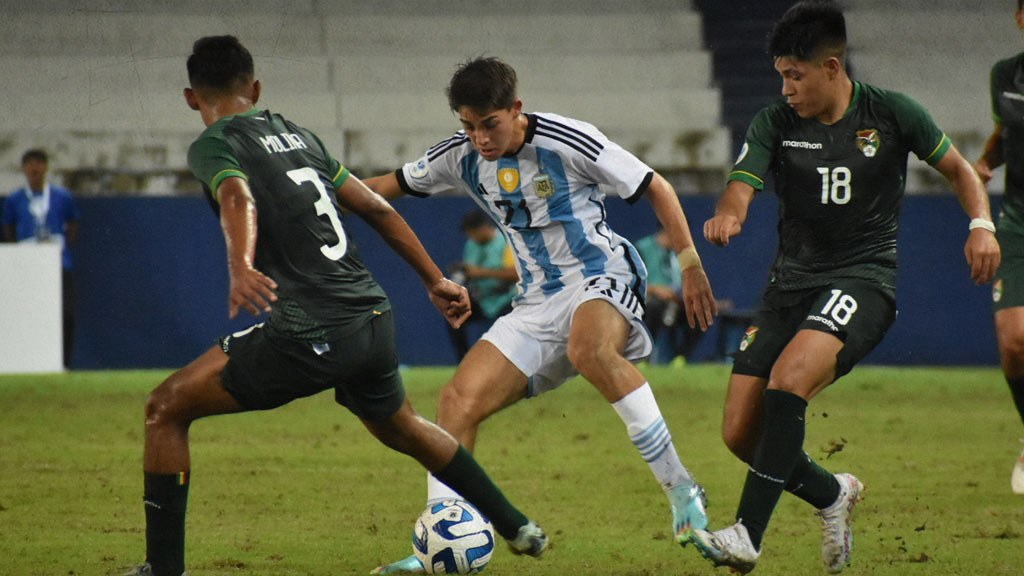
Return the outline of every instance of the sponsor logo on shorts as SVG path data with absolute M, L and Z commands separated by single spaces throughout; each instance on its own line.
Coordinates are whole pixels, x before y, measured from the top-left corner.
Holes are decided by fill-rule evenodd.
M 838 332 L 839 330 L 838 326 L 831 320 L 827 318 L 821 316 L 815 315 L 808 315 L 807 320 L 819 322 L 829 328 L 830 331 L 834 332 Z
M 1003 293 L 1003 280 L 999 279 L 994 282 L 992 292 L 992 296 L 993 302 L 997 303 L 1001 301 Z

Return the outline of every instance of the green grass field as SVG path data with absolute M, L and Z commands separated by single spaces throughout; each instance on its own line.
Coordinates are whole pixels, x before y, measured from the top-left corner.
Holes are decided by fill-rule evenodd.
M 905 369 L 861 367 L 814 401 L 809 409 L 806 449 L 833 471 L 853 471 L 867 484 L 866 498 L 856 510 L 852 575 L 1020 575 L 1024 548 L 1024 497 L 1011 494 L 1008 473 L 1020 449 L 1021 425 L 999 372 L 994 369 Z M 193 576 L 239 574 L 256 576 L 363 574 L 376 565 L 409 554 L 411 528 L 425 497 L 424 474 L 414 461 L 380 447 L 348 412 L 334 405 L 329 393 L 270 412 L 219 417 L 197 422 L 192 429 L 193 477 L 189 505 L 187 562 Z M 0 574 L 20 576 L 118 574 L 144 557 L 141 459 L 144 397 L 167 373 L 142 371 L 0 377 Z M 476 455 L 515 503 L 545 526 L 553 543 L 542 559 L 514 557 L 502 546 L 485 572 L 494 575 L 656 575 L 728 574 L 725 568 L 715 570 L 692 548 L 682 549 L 671 542 L 669 505 L 613 412 L 584 380 L 576 379 L 551 394 L 519 404 L 484 423 Z M 684 462 L 708 489 L 712 527 L 731 524 L 746 469 L 725 450 L 718 433 L 728 366 L 696 365 L 680 369 L 646 369 Z M 808 504 L 784 495 L 770 526 L 756 575 L 821 574 L 819 528 Z M 405 374 L 410 397 L 421 412 L 432 416 L 437 393 L 452 370 L 419 368 Z

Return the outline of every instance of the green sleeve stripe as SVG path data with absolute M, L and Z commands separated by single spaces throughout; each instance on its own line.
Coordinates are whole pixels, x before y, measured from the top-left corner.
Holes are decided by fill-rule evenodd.
M 342 165 L 339 169 L 338 173 L 332 178 L 332 182 L 334 183 L 335 187 L 341 187 L 351 174 L 346 167 Z
M 933 165 L 941 159 L 952 144 L 947 135 L 944 134 L 938 145 L 924 160 L 927 164 Z
M 210 188 L 215 201 L 219 202 L 217 191 L 219 184 L 224 180 L 230 177 L 238 177 L 248 181 L 247 175 L 236 169 L 225 169 L 216 174 L 211 180 L 211 184 Z
M 758 190 L 762 189 L 764 185 L 764 181 L 755 175 L 744 171 L 733 171 L 727 176 L 727 181 L 738 180 L 749 184 Z

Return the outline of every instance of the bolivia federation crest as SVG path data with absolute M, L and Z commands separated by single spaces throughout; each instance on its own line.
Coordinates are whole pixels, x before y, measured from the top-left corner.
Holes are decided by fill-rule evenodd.
M 880 145 L 880 140 L 877 129 L 870 129 L 866 130 L 857 131 L 856 143 L 861 152 L 868 158 L 875 156 Z
M 514 168 L 503 168 L 498 171 L 498 179 L 501 186 L 507 193 L 513 193 L 518 189 L 520 177 L 518 170 Z
M 744 351 L 753 343 L 756 337 L 758 331 L 758 327 L 752 326 L 747 328 L 741 341 L 739 345 L 739 350 Z

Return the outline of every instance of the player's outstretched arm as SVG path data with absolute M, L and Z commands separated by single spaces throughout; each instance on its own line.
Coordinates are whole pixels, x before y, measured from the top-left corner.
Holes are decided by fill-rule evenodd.
M 453 328 L 458 328 L 469 316 L 471 311 L 469 295 L 465 288 L 447 279 L 422 245 L 418 238 L 406 222 L 387 201 L 354 176 L 350 176 L 337 191 L 337 197 L 343 207 L 357 214 L 380 234 L 390 247 L 412 267 L 426 287 L 432 302 Z
M 399 184 L 398 179 L 395 173 L 391 173 L 366 179 L 362 181 L 366 186 L 379 195 L 389 201 L 397 199 L 403 196 L 404 192 Z
M 220 221 L 226 244 L 230 282 L 229 297 L 229 318 L 235 318 L 241 306 L 255 316 L 271 310 L 270 303 L 278 300 L 274 291 L 277 287 L 276 282 L 255 269 L 253 265 L 257 235 L 257 216 L 256 207 L 247 183 L 243 178 L 231 177 L 222 181 L 217 190 L 217 196 L 220 206 Z
M 728 245 L 730 238 L 739 234 L 746 219 L 749 207 L 755 193 L 755 189 L 747 183 L 737 180 L 728 181 L 725 190 L 716 207 L 715 215 L 704 224 L 704 234 L 706 239 L 713 244 L 720 247 Z
M 957 195 L 961 205 L 971 221 L 968 238 L 964 250 L 967 262 L 971 269 L 971 278 L 978 284 L 990 281 L 998 268 L 1001 258 L 999 245 L 995 237 L 988 197 L 985 188 L 971 164 L 966 161 L 955 147 L 951 146 L 935 168 L 944 175 Z
M 708 327 L 713 324 L 713 318 L 718 312 L 716 301 L 693 240 L 688 223 L 674 188 L 659 174 L 655 173 L 646 194 L 659 221 L 669 236 L 674 251 L 679 259 L 682 276 L 683 299 L 688 323 L 691 328 L 699 325 L 702 331 L 706 331 Z

